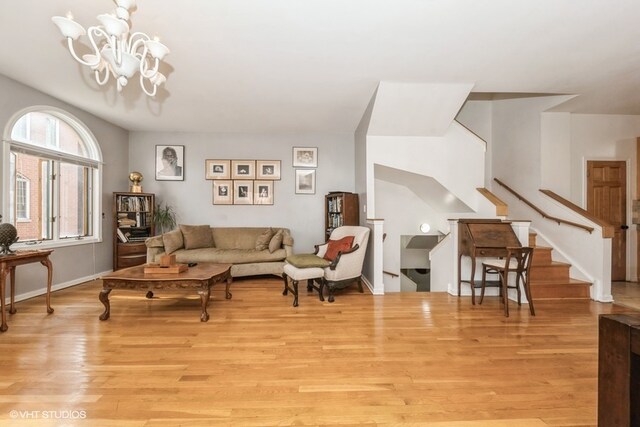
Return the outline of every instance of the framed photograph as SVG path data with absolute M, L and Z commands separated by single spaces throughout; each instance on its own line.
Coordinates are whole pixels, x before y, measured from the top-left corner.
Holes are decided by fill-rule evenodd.
M 179 181 L 184 180 L 184 145 L 156 145 L 155 161 L 156 169 L 155 180 Z
M 281 180 L 281 160 L 257 160 L 256 163 L 256 179 L 265 180 Z
M 214 180 L 227 180 L 231 178 L 230 164 L 230 160 L 218 160 L 207 159 L 205 162 L 205 179 Z
M 226 205 L 233 204 L 233 181 L 229 180 L 213 180 L 213 204 Z
M 317 167 L 318 163 L 317 157 L 318 153 L 317 147 L 293 147 L 293 167 Z
M 255 179 L 255 160 L 231 160 L 231 178 L 235 180 L 238 179 L 242 180 Z
M 253 195 L 254 181 L 250 180 L 233 180 L 233 205 L 249 205 L 253 204 Z
M 255 180 L 254 183 L 254 205 L 274 205 L 273 185 L 273 181 L 267 180 Z
M 315 194 L 316 182 L 316 169 L 295 169 L 295 194 Z

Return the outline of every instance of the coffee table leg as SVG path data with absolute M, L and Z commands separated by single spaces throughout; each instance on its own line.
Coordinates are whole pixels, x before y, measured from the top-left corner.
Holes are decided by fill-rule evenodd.
M 103 289 L 100 293 L 99 295 L 99 299 L 105 307 L 105 311 L 99 316 L 99 319 L 103 321 L 109 319 L 110 315 L 110 310 L 109 293 L 110 293 L 112 289 Z
M 231 299 L 232 298 L 232 294 L 230 292 L 230 287 L 232 282 L 232 278 L 231 275 L 229 275 L 226 281 L 226 288 L 225 290 L 226 294 L 225 298 L 227 299 Z
M 209 319 L 209 315 L 207 312 L 207 307 L 210 297 L 210 286 L 206 285 L 206 289 L 202 289 L 198 290 L 198 294 L 200 295 L 201 299 L 201 314 L 200 318 L 202 322 L 207 322 Z

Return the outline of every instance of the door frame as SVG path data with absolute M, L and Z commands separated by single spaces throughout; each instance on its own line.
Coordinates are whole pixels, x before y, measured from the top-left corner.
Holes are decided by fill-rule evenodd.
M 626 216 L 629 227 L 628 231 L 637 231 L 631 226 L 632 214 L 632 204 L 633 198 L 631 197 L 632 191 L 631 167 L 632 167 L 630 158 L 623 159 L 619 158 L 603 157 L 583 157 L 582 162 L 582 206 L 586 211 L 587 207 L 588 188 L 587 175 L 588 170 L 587 163 L 590 161 L 617 161 L 626 163 Z M 629 233 L 626 240 L 626 263 L 625 280 L 637 280 L 640 276 L 640 266 L 636 262 L 638 272 L 636 274 L 637 277 L 633 277 L 631 266 L 632 266 L 631 259 L 632 254 L 631 241 L 636 239 Z M 640 136 L 637 140 L 638 149 L 640 147 Z M 638 254 L 634 251 L 634 259 L 638 258 Z M 633 169 L 634 173 L 637 173 L 637 169 Z M 640 168 L 640 165 L 636 165 L 636 168 Z M 640 240 L 640 233 L 637 238 Z M 637 187 L 636 192 L 640 191 Z M 636 154 L 640 157 L 640 153 Z

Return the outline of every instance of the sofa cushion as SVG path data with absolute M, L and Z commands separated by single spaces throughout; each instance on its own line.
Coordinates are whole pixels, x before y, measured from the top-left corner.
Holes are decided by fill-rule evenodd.
M 266 262 L 283 261 L 287 256 L 285 249 L 279 249 L 272 253 L 266 250 L 260 251 L 253 249 L 230 249 L 208 248 L 200 248 L 189 250 L 183 249 L 177 250 L 175 253 L 177 263 L 199 262 L 242 264 L 260 262 Z
M 209 225 L 180 225 L 180 230 L 183 236 L 184 244 L 184 249 L 194 249 L 212 247 L 214 246 L 213 236 Z
M 259 251 L 269 248 L 269 244 L 274 234 L 274 232 L 272 228 L 267 228 L 269 229 L 264 230 L 264 232 L 260 234 L 256 240 L 255 249 Z
M 277 249 L 281 248 L 283 241 L 284 233 L 282 229 L 279 229 L 273 236 L 270 241 L 268 246 L 269 252 L 273 253 Z
M 177 229 L 163 234 L 162 238 L 165 251 L 166 254 L 170 254 L 184 247 L 183 235 L 181 231 Z
M 328 243 L 327 249 L 324 255 L 324 258 L 332 262 L 337 256 L 338 252 L 342 252 L 347 251 L 352 247 L 354 236 L 346 236 L 342 238 L 337 240 L 330 240 L 326 243 Z
M 298 268 L 315 268 L 317 267 L 322 268 L 330 266 L 330 261 L 318 256 L 314 254 L 295 254 L 297 255 L 292 255 L 286 258 L 286 262 Z

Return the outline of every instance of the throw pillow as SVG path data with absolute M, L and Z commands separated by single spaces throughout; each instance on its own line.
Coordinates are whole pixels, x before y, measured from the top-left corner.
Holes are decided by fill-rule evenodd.
M 346 236 L 338 240 L 329 240 L 327 249 L 324 255 L 324 258 L 330 261 L 334 260 L 338 254 L 338 252 L 343 252 L 349 250 L 352 246 L 354 236 Z
M 295 254 L 297 255 L 292 255 L 286 258 L 286 262 L 298 268 L 312 268 L 316 267 L 323 268 L 328 267 L 331 262 L 314 254 Z
M 177 229 L 163 234 L 162 239 L 165 251 L 166 254 L 170 254 L 184 247 L 184 242 L 182 232 Z
M 183 236 L 184 244 L 185 249 L 193 249 L 210 247 L 214 247 L 213 236 L 209 225 L 180 225 L 180 230 Z
M 283 241 L 283 231 L 279 230 L 270 240 L 268 248 L 270 253 L 274 253 L 277 249 L 281 248 Z
M 273 231 L 271 228 L 267 228 L 257 239 L 256 242 L 255 249 L 259 251 L 267 249 L 269 246 L 270 240 L 272 239 L 273 235 Z

